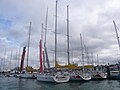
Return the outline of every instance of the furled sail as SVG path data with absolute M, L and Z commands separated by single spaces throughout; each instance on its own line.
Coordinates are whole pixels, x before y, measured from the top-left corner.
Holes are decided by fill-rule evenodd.
M 21 61 L 20 73 L 21 71 L 22 73 L 22 71 L 24 64 L 24 60 L 26 51 L 26 47 L 24 47 L 23 50 Z
M 45 53 L 46 61 L 48 68 L 50 68 L 50 64 L 47 51 L 46 45 L 44 44 L 45 49 Z
M 40 40 L 40 73 L 44 72 L 43 71 L 43 67 L 42 56 L 42 40 Z

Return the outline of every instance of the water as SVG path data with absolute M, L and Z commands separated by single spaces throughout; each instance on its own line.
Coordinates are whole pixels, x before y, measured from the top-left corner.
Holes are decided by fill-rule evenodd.
M 59 84 L 53 83 L 47 83 L 39 82 L 36 80 L 24 79 L 20 79 L 12 77 L 3 77 L 5 78 L 0 77 L 0 90 L 120 90 L 120 81 L 116 80 L 108 80 L 96 81 L 80 82 L 72 82 Z

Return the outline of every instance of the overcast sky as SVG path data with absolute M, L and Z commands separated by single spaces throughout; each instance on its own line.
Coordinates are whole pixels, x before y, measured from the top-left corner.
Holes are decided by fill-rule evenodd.
M 89 54 L 93 53 L 94 58 L 93 58 L 96 63 L 97 61 L 97 54 L 99 62 L 104 63 L 116 63 L 119 61 L 120 53 L 118 45 L 114 28 L 113 24 L 113 20 L 115 20 L 117 27 L 120 28 L 120 1 L 118 0 L 58 0 L 58 48 L 57 59 L 60 64 L 67 64 L 67 56 L 66 49 L 67 51 L 66 36 L 66 14 L 67 7 L 65 6 L 69 5 L 69 14 L 70 18 L 69 22 L 70 26 L 70 60 L 71 64 L 72 62 L 80 64 L 81 62 L 81 54 L 80 37 L 80 33 L 82 34 L 83 42 L 88 48 Z M 49 56 L 51 65 L 53 66 L 54 58 L 54 30 L 55 24 L 54 26 L 55 16 L 55 0 L 0 0 L 0 56 L 1 60 L 0 62 L 0 66 L 3 67 L 4 63 L 3 64 L 4 60 L 5 57 L 5 61 L 6 67 L 10 67 L 10 61 L 11 51 L 12 53 L 12 60 L 11 58 L 12 63 L 11 67 L 19 66 L 17 65 L 21 62 L 18 63 L 19 53 L 19 49 L 22 54 L 22 50 L 24 46 L 27 46 L 28 37 L 29 23 L 31 20 L 32 24 L 31 37 L 30 50 L 29 65 L 35 67 L 39 67 L 39 44 L 41 29 L 41 24 L 43 23 L 45 28 L 45 23 L 46 11 L 48 7 L 48 22 L 47 43 L 48 54 Z M 120 33 L 119 29 L 117 33 Z M 5 53 L 5 48 L 6 50 L 6 56 Z M 20 56 L 21 58 L 21 53 Z M 26 61 L 26 57 L 25 60 Z M 25 63 L 26 66 L 26 62 Z

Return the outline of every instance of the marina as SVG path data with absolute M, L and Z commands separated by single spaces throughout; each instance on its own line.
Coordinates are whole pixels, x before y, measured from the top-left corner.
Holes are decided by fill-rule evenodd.
M 21 11 L 25 10 L 20 7 L 18 8 L 19 13 L 18 16 L 15 16 L 16 20 L 14 21 L 4 20 L 2 14 L 0 14 L 0 51 L 1 49 L 0 56 L 0 90 L 63 90 L 120 90 L 120 52 L 119 27 L 119 23 L 118 19 L 114 19 L 113 14 L 108 20 L 108 15 L 104 16 L 103 9 L 98 9 L 102 7 L 99 5 L 100 1 L 95 1 L 96 4 L 89 2 L 91 6 L 85 2 L 79 1 L 75 2 L 74 0 L 67 1 L 63 1 L 57 0 L 40 2 L 42 1 L 37 1 L 35 5 L 31 0 L 25 7 L 32 10 L 28 13 L 26 13 L 26 16 L 22 18 Z M 41 7 L 40 12 L 42 13 L 39 13 L 38 7 Z M 105 4 L 109 6 L 107 0 Z M 18 7 L 13 5 L 12 9 L 13 8 Z M 36 6 L 38 2 L 40 5 Z M 76 2 L 82 3 L 81 5 Z M 99 8 L 95 5 L 98 4 Z M 83 7 L 85 3 L 86 7 Z M 30 6 L 33 4 L 34 7 Z M 113 5 L 114 7 L 117 5 Z M 40 18 L 40 20 L 37 19 Z
M 109 90 L 119 90 L 120 88 L 120 81 L 116 80 L 107 80 L 97 81 L 81 82 L 76 82 L 62 83 L 58 84 L 54 83 L 47 83 L 39 82 L 35 80 L 31 79 L 33 80 L 29 79 L 20 79 L 12 77 L 8 78 L 9 77 L 5 78 L 1 78 L 0 76 L 0 89 L 3 90 L 18 90 L 16 89 L 21 90 L 34 90 L 32 89 L 39 90 L 62 90 L 60 89 L 67 90 L 106 90 L 106 87 Z M 66 89 L 63 89 L 64 88 Z

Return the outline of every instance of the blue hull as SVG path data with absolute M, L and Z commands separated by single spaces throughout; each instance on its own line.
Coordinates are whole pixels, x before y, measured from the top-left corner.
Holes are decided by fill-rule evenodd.
M 120 73 L 117 77 L 118 80 L 120 80 Z

